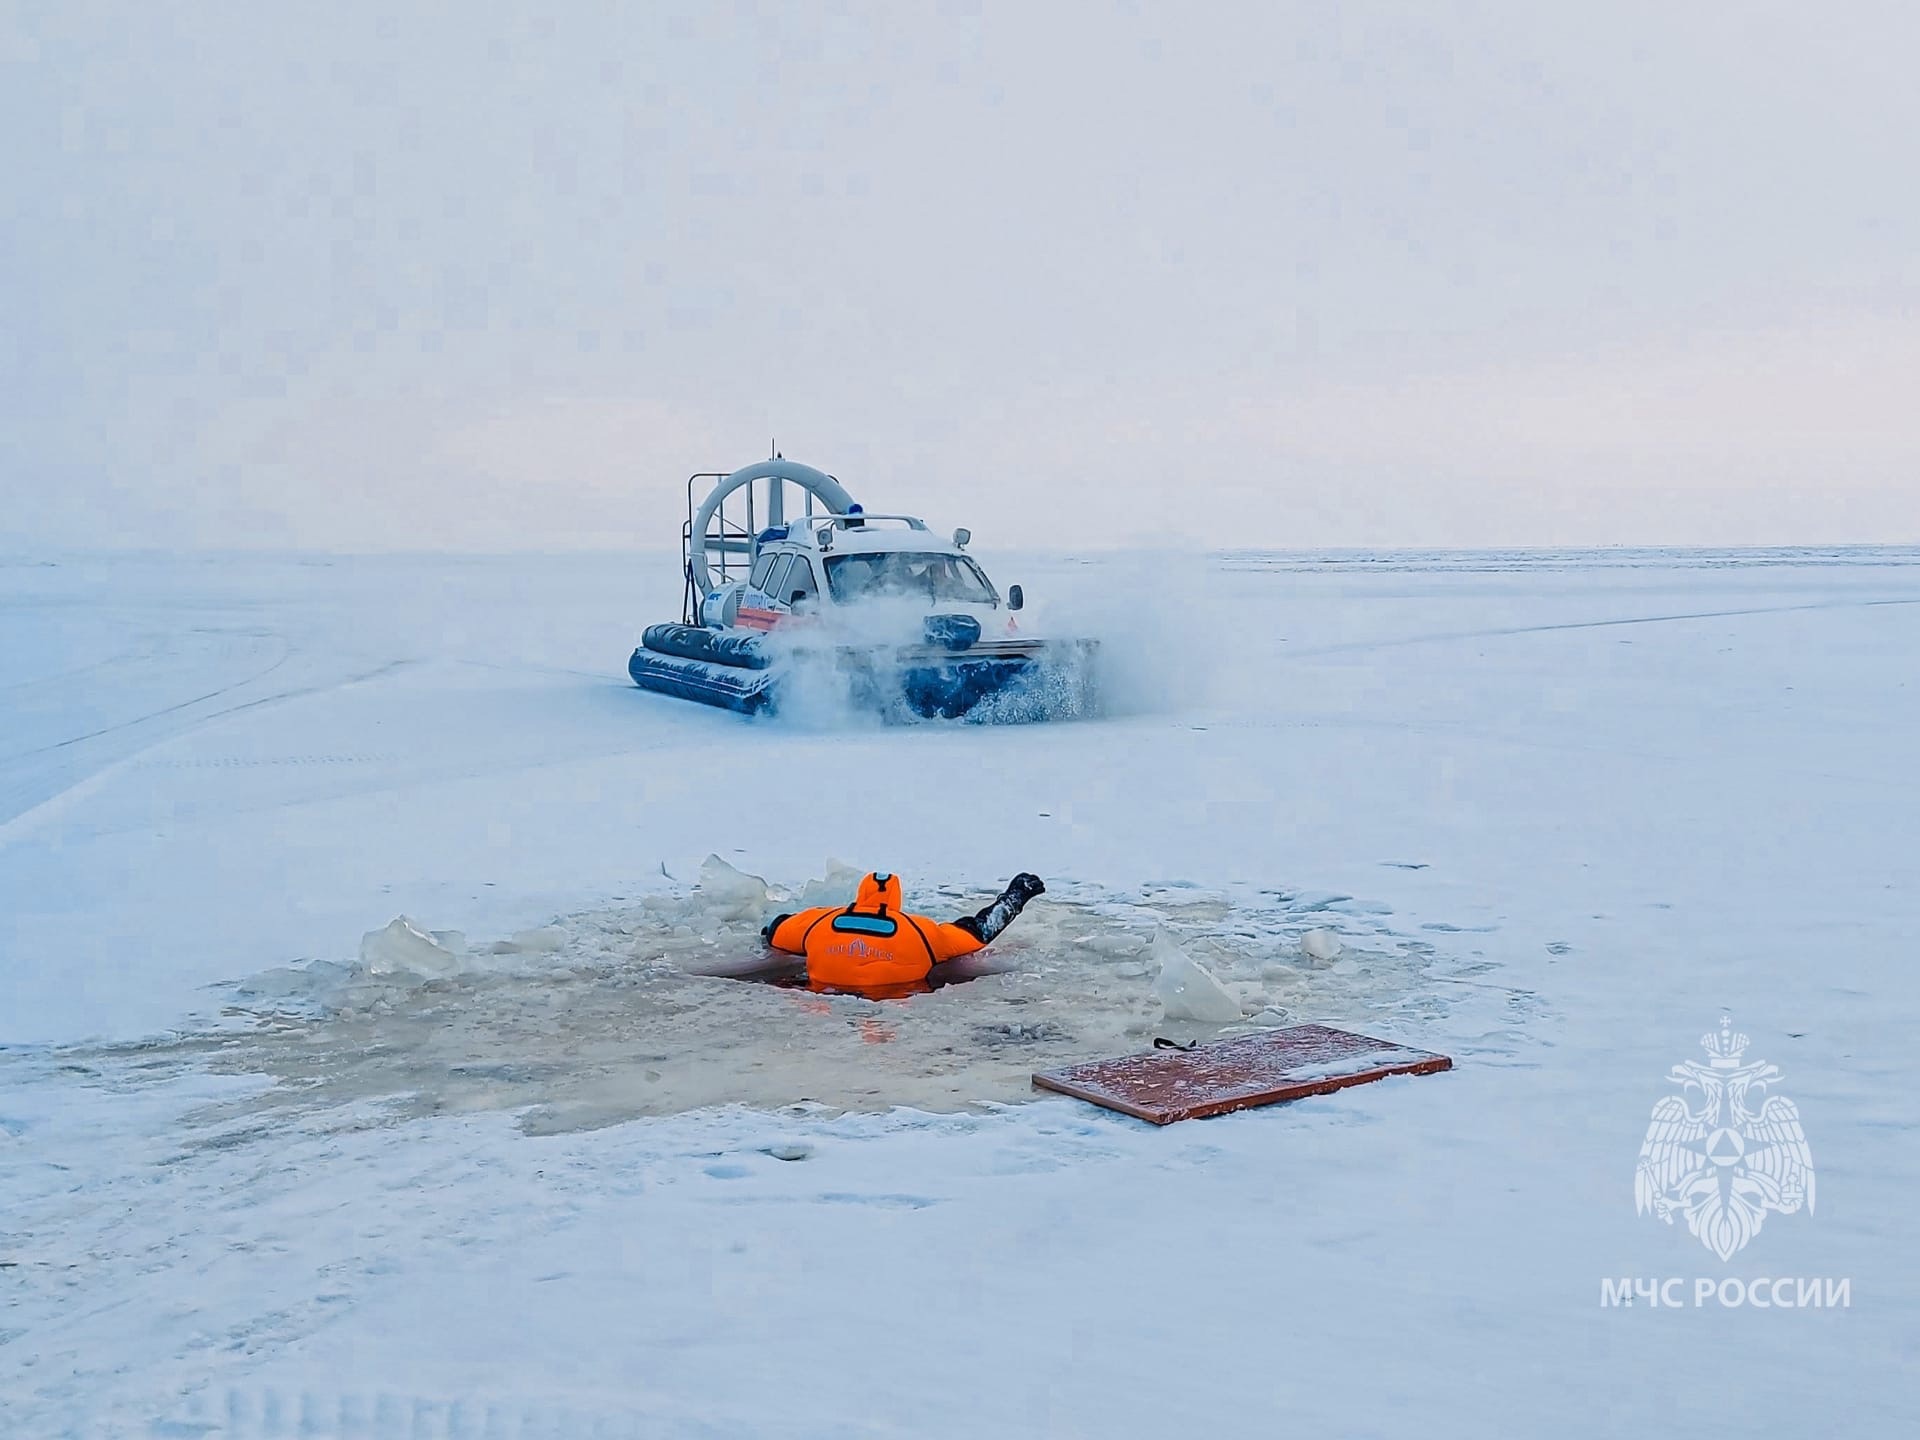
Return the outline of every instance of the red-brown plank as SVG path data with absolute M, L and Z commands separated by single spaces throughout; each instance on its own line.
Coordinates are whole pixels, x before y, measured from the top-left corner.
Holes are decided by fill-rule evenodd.
M 1095 1061 L 1033 1075 L 1033 1084 L 1159 1124 L 1207 1116 L 1319 1094 L 1396 1075 L 1437 1073 L 1452 1068 L 1450 1057 L 1320 1025 L 1301 1025 L 1244 1036 L 1189 1050 L 1158 1050 L 1145 1054 Z

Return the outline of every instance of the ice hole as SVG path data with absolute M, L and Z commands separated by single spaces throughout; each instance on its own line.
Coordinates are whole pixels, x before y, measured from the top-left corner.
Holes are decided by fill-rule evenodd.
M 770 958 L 759 931 L 774 913 L 849 900 L 859 876 L 845 866 L 784 894 L 713 859 L 696 885 L 556 921 L 507 943 L 452 945 L 422 917 L 371 943 L 371 963 L 318 962 L 267 972 L 233 988 L 222 1025 L 141 1048 L 140 1064 L 189 1063 L 276 1080 L 248 1106 L 308 1108 L 379 1105 L 391 1116 L 513 1109 L 529 1132 L 576 1129 L 730 1103 L 773 1109 L 799 1103 L 865 1111 L 904 1105 L 938 1112 L 1033 1099 L 1033 1071 L 1149 1049 L 1157 1035 L 1184 1041 L 1307 1019 L 1366 1030 L 1397 1019 L 1418 1027 L 1438 1012 L 1444 987 L 1427 983 L 1431 950 L 1350 936 L 1340 966 L 1317 969 L 1300 951 L 1310 918 L 1265 895 L 1250 904 L 1190 893 L 1125 894 L 1058 883 L 986 950 L 949 965 L 930 990 L 886 1001 L 805 989 L 797 963 Z M 917 893 L 909 883 L 907 904 L 938 916 L 968 913 L 990 898 L 991 886 Z M 1177 945 L 1214 983 L 1164 984 Z

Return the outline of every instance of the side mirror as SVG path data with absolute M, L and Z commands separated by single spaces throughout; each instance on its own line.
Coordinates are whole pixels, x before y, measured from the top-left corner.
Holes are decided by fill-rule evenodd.
M 1010 585 L 1007 595 L 1007 606 L 1010 611 L 1020 611 L 1024 605 L 1024 594 L 1022 586 L 1018 584 Z
M 956 548 L 964 548 L 970 542 L 971 534 L 969 529 L 963 527 L 953 530 L 952 541 Z

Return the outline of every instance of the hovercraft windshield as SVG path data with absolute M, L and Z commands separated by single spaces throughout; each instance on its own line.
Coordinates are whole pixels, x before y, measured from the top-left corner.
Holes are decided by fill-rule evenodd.
M 972 559 L 942 554 L 909 552 L 879 552 L 830 556 L 825 563 L 827 582 L 836 602 L 845 602 L 890 596 L 925 597 L 932 600 L 985 605 L 996 605 L 998 597 Z

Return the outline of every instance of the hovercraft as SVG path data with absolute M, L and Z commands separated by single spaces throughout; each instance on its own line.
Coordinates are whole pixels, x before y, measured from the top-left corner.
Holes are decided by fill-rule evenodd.
M 680 622 L 650 625 L 629 660 L 629 674 L 641 689 L 751 714 L 774 714 L 803 696 L 841 700 L 892 719 L 953 719 L 997 723 L 1074 718 L 1094 713 L 1096 641 L 1047 639 L 1022 628 L 1023 588 L 1013 584 L 1003 596 L 965 548 L 972 537 L 964 528 L 941 540 L 916 516 L 868 513 L 832 476 L 777 456 L 728 474 L 698 473 L 687 481 L 688 517 L 682 528 L 683 605 Z

